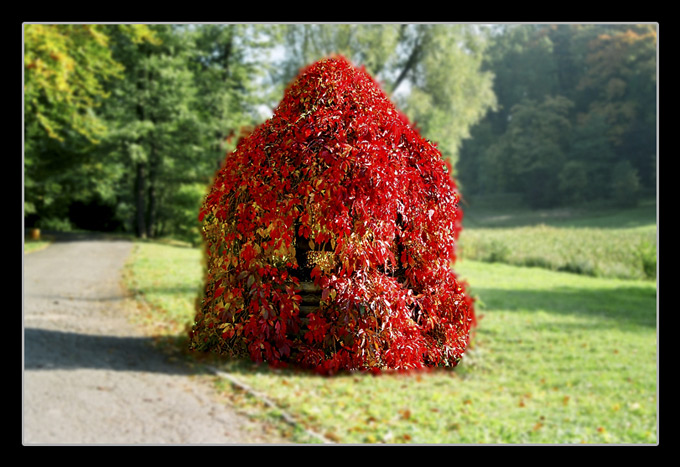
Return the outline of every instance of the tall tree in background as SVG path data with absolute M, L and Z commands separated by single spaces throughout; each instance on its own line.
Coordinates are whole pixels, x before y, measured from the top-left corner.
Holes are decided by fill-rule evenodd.
M 590 97 L 587 108 L 581 118 L 590 118 L 598 116 L 604 119 L 608 126 L 607 134 L 615 150 L 623 160 L 628 160 L 640 173 L 647 185 L 655 184 L 656 124 L 656 31 L 652 25 L 627 25 L 611 28 L 601 33 L 587 43 L 585 62 L 587 69 L 578 84 L 578 89 Z
M 181 183 L 190 183 L 200 177 L 206 169 L 206 163 L 202 155 L 201 123 L 196 110 L 196 90 L 188 64 L 194 49 L 193 41 L 185 34 L 181 34 L 171 25 L 157 25 L 152 28 L 161 41 L 157 44 L 138 44 L 120 37 L 114 49 L 115 55 L 126 66 L 125 79 L 118 82 L 112 93 L 108 108 L 112 129 L 104 149 L 127 168 L 127 176 L 122 182 L 127 188 L 121 192 L 121 200 L 127 200 L 128 214 L 134 215 L 134 230 L 139 237 L 155 237 L 161 232 L 163 205 Z
M 413 45 L 409 57 L 416 56 L 417 63 L 408 70 L 406 77 L 411 89 L 404 99 L 404 108 L 409 117 L 416 122 L 428 139 L 436 142 L 441 152 L 455 167 L 462 142 L 470 136 L 469 128 L 480 120 L 490 109 L 494 108 L 496 101 L 492 86 L 492 74 L 481 70 L 481 66 L 486 46 L 485 36 L 478 30 L 469 25 L 415 25 L 412 34 Z
M 554 45 L 539 25 L 526 25 L 521 27 L 500 25 L 493 30 L 492 36 L 493 40 L 484 59 L 484 68 L 493 73 L 494 77 L 493 91 L 496 96 L 498 104 L 494 112 L 490 112 L 486 117 L 491 123 L 495 132 L 499 134 L 506 130 L 509 120 L 509 116 L 514 106 L 526 99 L 541 101 L 547 95 L 558 94 L 557 65 L 553 57 Z
M 178 61 L 170 53 L 171 49 L 175 51 L 178 45 L 171 42 L 170 27 L 157 25 L 153 29 L 160 41 L 154 44 L 140 44 L 117 36 L 113 49 L 114 55 L 125 67 L 125 77 L 112 88 L 112 95 L 108 102 L 107 116 L 111 124 L 111 131 L 101 150 L 108 158 L 116 160 L 125 170 L 126 176 L 121 181 L 121 185 L 132 183 L 133 187 L 128 189 L 133 195 L 131 206 L 135 214 L 135 232 L 139 237 L 153 236 L 153 221 L 157 211 L 157 182 L 164 154 L 161 137 L 168 138 L 160 133 L 168 128 L 162 128 L 170 119 L 177 120 L 179 108 L 172 108 L 180 101 L 184 101 L 189 90 L 181 82 L 186 80 L 186 73 L 182 73 L 184 80 L 172 79 L 183 71 L 181 66 L 177 69 Z M 128 199 L 121 191 L 121 200 Z M 186 107 L 186 101 L 180 104 Z
M 233 148 L 241 132 L 260 121 L 259 107 L 272 98 L 264 89 L 271 89 L 271 82 L 267 82 L 270 63 L 267 53 L 274 43 L 276 36 L 272 36 L 269 28 L 254 24 L 232 24 L 228 25 L 202 25 L 187 31 L 195 40 L 195 50 L 190 62 L 197 90 L 197 105 L 206 138 L 203 149 L 211 152 L 217 169 L 223 162 L 225 153 Z
M 196 210 L 207 185 L 224 157 L 230 135 L 247 125 L 255 123 L 257 103 L 261 99 L 253 89 L 257 74 L 254 66 L 247 63 L 247 53 L 257 35 L 246 26 L 226 25 L 208 25 L 192 27 L 165 25 L 156 25 L 152 27 L 162 44 L 138 44 L 121 38 L 114 49 L 115 55 L 126 66 L 125 77 L 113 91 L 109 116 L 115 129 L 108 141 L 108 150 L 132 169 L 127 179 L 129 196 L 122 196 L 128 217 L 134 217 L 134 230 L 140 237 L 153 237 L 169 234 L 196 241 L 198 234 Z
M 552 97 L 548 96 L 541 102 L 526 99 L 514 106 L 510 114 L 510 121 L 507 129 L 502 136 L 492 147 L 490 151 L 495 160 L 490 161 L 495 170 L 496 178 L 505 178 L 511 191 L 524 193 L 525 201 L 533 208 L 553 206 L 559 199 L 558 176 L 565 161 L 570 142 L 571 124 L 569 116 L 573 103 L 562 96 Z
M 102 199 L 110 198 L 112 193 L 105 162 L 93 156 L 92 150 L 106 133 L 108 127 L 98 111 L 109 95 L 106 83 L 123 78 L 123 67 L 110 53 L 112 31 L 138 43 L 155 40 L 152 32 L 144 25 L 58 25 L 26 24 L 24 31 L 24 211 L 29 220 L 40 218 L 45 222 L 66 217 L 70 203 L 96 197 Z

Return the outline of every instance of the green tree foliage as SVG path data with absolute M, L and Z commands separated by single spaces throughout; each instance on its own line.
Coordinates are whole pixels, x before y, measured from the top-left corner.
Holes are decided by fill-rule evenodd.
M 160 44 L 137 43 L 120 38 L 114 49 L 115 55 L 125 66 L 125 79 L 119 81 L 113 89 L 108 108 L 112 129 L 104 149 L 111 155 L 115 155 L 122 164 L 130 168 L 126 179 L 135 217 L 135 232 L 142 237 L 152 237 L 158 234 L 160 206 L 179 181 L 191 180 L 200 169 L 198 130 L 197 117 L 192 107 L 195 99 L 195 89 L 192 82 L 193 76 L 187 66 L 188 56 L 192 49 L 191 43 L 183 36 L 174 32 L 171 25 L 153 26 L 154 31 L 160 39 Z
M 112 78 L 121 78 L 123 70 L 122 65 L 113 59 L 109 45 L 110 40 L 107 26 L 86 24 L 74 25 L 63 24 L 59 25 L 27 24 L 24 31 L 24 74 L 25 119 L 30 123 L 35 119 L 48 135 L 61 141 L 65 138 L 64 134 L 69 128 L 76 131 L 93 142 L 105 132 L 106 126 L 93 111 L 108 95 L 103 82 Z M 155 39 L 144 25 L 119 26 L 120 31 L 136 42 Z
M 233 32 L 229 27 L 213 26 L 198 29 L 158 24 L 151 29 L 162 41 L 158 44 L 136 43 L 121 36 L 114 49 L 115 56 L 125 65 L 125 78 L 116 83 L 108 107 L 112 130 L 105 146 L 106 151 L 128 169 L 121 195 L 121 207 L 137 235 L 141 237 L 172 235 L 196 241 L 199 223 L 187 219 L 186 210 L 197 210 L 201 198 L 205 193 L 197 185 L 207 186 L 223 155 L 225 139 L 229 130 L 244 125 L 248 112 L 237 92 L 247 93 L 247 86 L 242 86 L 251 76 L 238 68 L 239 53 Z
M 640 187 L 638 174 L 636 170 L 629 161 L 621 161 L 614 166 L 611 184 L 611 192 L 612 198 L 616 204 L 621 207 L 630 207 L 635 206 Z
M 45 225 L 58 221 L 63 225 L 68 225 L 69 205 L 74 202 L 112 202 L 114 189 L 110 181 L 116 179 L 110 166 L 94 154 L 93 149 L 106 134 L 107 124 L 101 116 L 101 107 L 109 95 L 106 84 L 122 78 L 124 68 L 111 54 L 111 34 L 115 32 L 137 43 L 157 40 L 145 25 L 55 25 L 27 24 L 24 29 L 24 208 L 30 224 L 40 217 Z
M 612 167 L 616 160 L 616 154 L 608 136 L 608 125 L 602 116 L 595 114 L 582 119 L 575 127 L 573 132 L 565 166 L 565 174 L 561 175 L 566 178 L 566 173 L 573 171 L 575 167 L 580 167 L 585 178 L 585 185 L 579 182 L 575 185 L 571 184 L 570 190 L 571 194 L 563 193 L 565 201 L 574 200 L 586 201 L 590 199 L 605 199 L 609 194 L 608 188 L 612 171 Z
M 195 49 L 190 64 L 197 90 L 197 110 L 200 114 L 204 134 L 207 139 L 202 145 L 203 151 L 210 151 L 216 170 L 223 162 L 225 153 L 233 149 L 241 132 L 259 121 L 259 107 L 270 99 L 270 95 L 265 91 L 270 64 L 267 53 L 277 35 L 267 35 L 268 29 L 261 25 L 232 24 L 230 25 L 205 25 L 184 32 L 191 35 L 195 43 Z
M 521 193 L 533 206 L 549 206 L 578 201 L 615 200 L 611 188 L 616 164 L 627 160 L 638 173 L 639 190 L 653 191 L 656 183 L 656 34 L 654 25 L 515 25 L 494 28 L 484 68 L 495 75 L 494 90 L 498 99 L 498 110 L 487 115 L 473 130 L 474 141 L 467 140 L 461 150 L 459 180 L 467 195 L 513 191 Z M 547 111 L 569 123 L 570 132 L 556 134 L 551 123 L 540 121 Z M 545 106 L 552 100 L 572 103 L 567 113 Z M 538 165 L 526 162 L 545 161 L 546 178 L 539 177 Z M 517 121 L 517 112 L 532 113 L 538 118 Z M 526 105 L 535 105 L 535 110 L 528 111 Z M 533 145 L 527 143 L 535 137 Z
M 257 52 L 265 47 L 261 40 L 262 27 L 242 25 L 175 26 L 171 25 L 60 25 L 54 26 L 33 25 L 27 28 L 25 110 L 25 211 L 28 223 L 41 222 L 67 227 L 76 207 L 79 212 L 89 205 L 89 215 L 111 215 L 121 227 L 145 237 L 171 235 L 194 241 L 199 234 L 195 214 L 205 190 L 229 146 L 235 144 L 240 128 L 256 122 L 258 104 L 263 101 L 256 88 L 263 67 L 256 67 Z M 88 122 L 71 117 L 74 112 L 90 118 Z M 186 215 L 189 211 L 195 212 L 190 221 Z M 60 58 L 44 63 L 52 55 Z
M 504 131 L 509 120 L 509 115 L 515 105 L 526 99 L 542 101 L 545 96 L 557 93 L 557 65 L 553 55 L 554 47 L 551 41 L 540 27 L 532 25 L 520 27 L 501 26 L 492 33 L 493 41 L 485 60 L 486 68 L 494 74 L 493 90 L 498 100 L 498 109 L 486 117 L 492 122 L 495 132 L 500 133 Z
M 559 198 L 558 183 L 558 175 L 564 163 L 570 139 L 571 125 L 568 115 L 574 104 L 563 96 L 545 98 L 541 103 L 527 99 L 514 106 L 509 116 L 509 123 L 507 129 L 502 136 L 490 149 L 490 157 L 497 167 L 495 175 L 497 179 L 504 178 L 508 184 L 505 188 L 523 193 L 526 201 L 533 207 L 543 207 L 555 204 Z

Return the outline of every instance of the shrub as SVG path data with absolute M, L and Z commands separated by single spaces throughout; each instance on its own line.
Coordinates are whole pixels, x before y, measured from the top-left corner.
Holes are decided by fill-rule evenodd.
M 646 278 L 652 279 L 656 279 L 657 267 L 657 252 L 656 243 L 651 241 L 642 240 L 637 247 L 636 252 L 640 262 L 642 271 L 643 271 Z
M 564 204 L 578 204 L 586 201 L 589 187 L 588 180 L 588 170 L 586 164 L 580 161 L 568 161 L 563 166 L 559 174 L 559 190 L 562 195 Z
M 180 240 L 188 242 L 194 245 L 199 245 L 202 239 L 200 234 L 199 225 L 196 221 L 196 211 L 205 195 L 206 188 L 204 184 L 200 183 L 192 183 L 190 184 L 181 184 L 169 194 L 169 198 L 167 202 L 167 208 L 162 214 L 167 219 L 164 226 L 164 234 Z
M 268 362 L 273 365 L 294 364 L 328 374 L 343 370 L 407 369 L 457 365 L 466 349 L 474 319 L 473 303 L 451 267 L 455 259 L 455 247 L 461 227 L 459 196 L 449 168 L 434 144 L 422 138 L 395 107 L 368 73 L 355 67 L 341 56 L 322 60 L 303 70 L 289 88 L 271 118 L 242 139 L 218 172 L 199 212 L 206 249 L 206 283 L 190 336 L 192 349 Z
M 50 217 L 39 220 L 41 229 L 48 231 L 51 230 L 61 232 L 69 232 L 73 231 L 73 226 L 71 222 L 68 218 Z
M 623 161 L 616 164 L 612 170 L 611 195 L 613 202 L 619 207 L 632 207 L 637 204 L 640 191 L 640 184 L 637 170 L 632 165 L 629 161 Z

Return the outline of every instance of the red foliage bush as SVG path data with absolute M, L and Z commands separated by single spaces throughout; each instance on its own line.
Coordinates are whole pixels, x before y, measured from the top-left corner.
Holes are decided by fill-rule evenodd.
M 458 207 L 459 196 L 449 169 L 435 145 L 421 137 L 387 97 L 371 76 L 339 56 L 307 66 L 288 89 L 272 117 L 239 142 L 218 173 L 200 211 L 207 256 L 204 294 L 191 333 L 191 348 L 234 356 L 244 356 L 276 365 L 294 364 L 325 373 L 357 369 L 406 369 L 457 365 L 467 347 L 474 320 L 473 302 L 452 269 L 462 213 Z M 312 306 L 303 305 L 312 293 Z

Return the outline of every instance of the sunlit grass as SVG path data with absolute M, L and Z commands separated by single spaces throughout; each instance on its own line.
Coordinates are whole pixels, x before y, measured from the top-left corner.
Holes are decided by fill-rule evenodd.
M 223 361 L 217 365 L 278 404 L 279 408 L 294 416 L 300 426 L 340 443 L 493 444 L 547 443 L 552 444 L 590 443 L 653 444 L 657 442 L 656 289 L 654 282 L 595 278 L 531 268 L 462 260 L 455 270 L 472 285 L 471 292 L 478 297 L 481 320 L 473 346 L 457 369 L 415 373 L 374 375 L 357 373 L 326 377 L 290 370 L 275 370 L 241 361 Z M 160 322 L 159 331 L 184 334 L 186 325 L 193 319 L 194 304 L 202 279 L 200 250 L 139 243 L 129 267 L 128 279 L 135 291 L 155 306 L 145 310 L 147 323 Z M 278 414 L 223 380 L 217 386 L 234 403 L 258 417 L 277 420 Z M 294 442 L 315 442 L 301 430 L 289 430 Z
M 544 225 L 509 228 L 480 228 L 464 230 L 461 236 L 460 256 L 464 258 L 489 262 L 498 262 L 521 266 L 535 266 L 553 270 L 573 272 L 598 277 L 607 277 L 631 279 L 655 279 L 657 266 L 656 225 L 626 229 L 568 228 L 560 228 Z
M 476 208 L 467 210 L 464 219 L 464 226 L 459 245 L 459 255 L 466 259 L 504 263 L 519 266 L 534 266 L 552 270 L 572 272 L 591 276 L 630 279 L 656 279 L 657 263 L 657 243 L 656 204 L 650 201 L 628 210 L 581 211 L 572 209 L 561 209 L 538 211 L 516 208 L 501 210 L 497 208 Z
M 24 253 L 28 253 L 40 250 L 48 246 L 52 242 L 43 240 L 30 240 L 26 239 L 24 243 Z
M 135 244 L 125 272 L 125 282 L 129 291 L 135 295 L 139 303 L 139 311 L 134 315 L 136 322 L 146 327 L 156 335 L 166 336 L 183 335 L 194 317 L 195 303 L 202 286 L 203 270 L 201 254 L 199 249 L 151 242 L 140 242 Z

